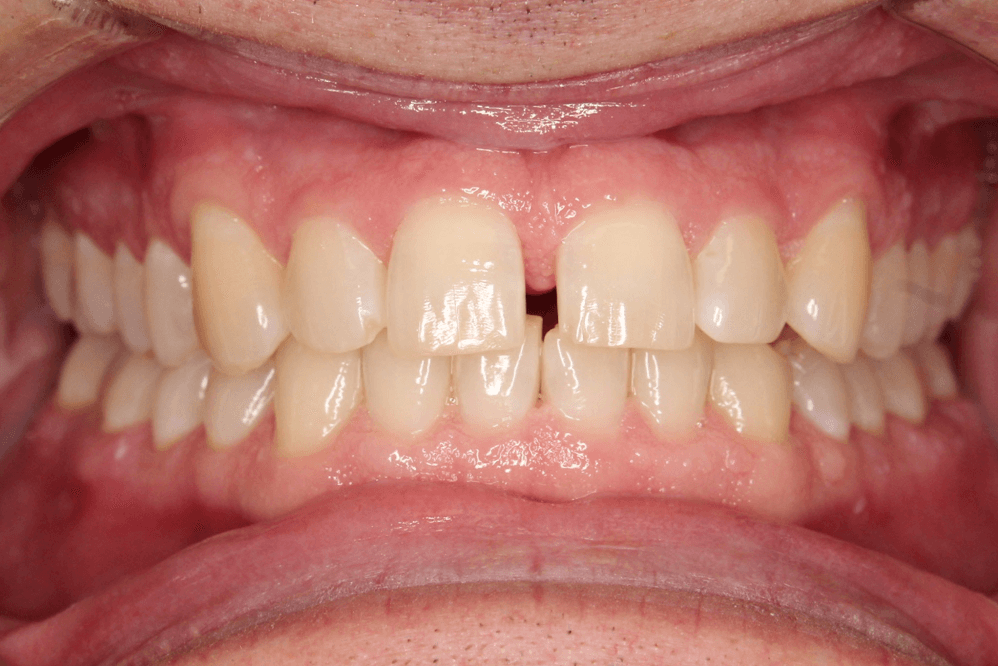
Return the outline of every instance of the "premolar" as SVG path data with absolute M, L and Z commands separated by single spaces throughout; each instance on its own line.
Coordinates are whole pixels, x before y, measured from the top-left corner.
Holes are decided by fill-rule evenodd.
M 925 241 L 919 240 L 912 244 L 908 254 L 908 297 L 902 341 L 902 346 L 910 346 L 921 340 L 925 331 L 928 303 L 931 298 L 931 280 L 930 257 Z
M 711 372 L 713 343 L 699 332 L 695 336 L 693 344 L 686 350 L 633 350 L 631 366 L 631 390 L 648 425 L 660 438 L 687 437 L 693 433 L 703 417 Z
M 893 356 L 887 359 L 874 361 L 874 370 L 883 393 L 885 410 L 916 424 L 923 423 L 927 408 L 924 391 L 915 365 L 904 349 Z
M 924 340 L 932 341 L 938 338 L 948 318 L 951 305 L 952 294 L 959 266 L 960 256 L 958 241 L 955 234 L 948 234 L 941 239 L 931 254 L 930 263 L 931 298 L 927 306 Z
M 51 220 L 47 220 L 41 229 L 40 246 L 43 284 L 48 301 L 58 318 L 63 321 L 68 321 L 72 318 L 74 293 L 73 284 L 74 262 L 74 251 L 72 238 L 60 225 Z
M 567 418 L 577 422 L 587 428 L 602 431 L 610 430 L 618 425 L 623 412 L 628 392 L 629 352 L 625 349 L 613 349 L 576 344 L 556 327 L 547 333 L 543 341 L 541 390 L 545 400 Z
M 156 390 L 163 368 L 152 358 L 143 354 L 131 354 L 115 375 L 110 384 L 104 397 L 103 428 L 105 432 L 118 432 L 148 420 L 151 414 Z
M 147 248 L 145 264 L 145 298 L 149 337 L 153 351 L 159 363 L 165 367 L 177 367 L 183 364 L 200 345 L 194 325 L 192 291 L 192 278 L 190 269 L 171 247 L 159 239 L 153 239 Z
M 197 350 L 179 367 L 167 370 L 163 375 L 158 386 L 152 414 L 153 439 L 157 449 L 162 450 L 186 436 L 203 422 L 203 408 L 206 395 L 211 367 L 210 359 L 202 351 Z
M 114 272 L 112 259 L 87 236 L 77 231 L 75 238 L 75 279 L 78 326 L 80 330 L 98 334 L 108 334 L 116 331 L 116 323 L 113 292 Z
M 63 363 L 57 390 L 57 403 L 65 409 L 82 409 L 95 403 L 98 399 L 105 375 L 112 362 L 121 350 L 121 342 L 117 335 L 101 336 L 84 334 L 74 344 Z
M 115 307 L 120 335 L 126 345 L 133 353 L 142 354 L 149 350 L 151 345 L 148 332 L 143 292 L 145 271 L 143 264 L 138 261 L 125 244 L 118 242 L 114 257 L 114 285 Z
M 716 344 L 714 350 L 709 395 L 711 402 L 737 432 L 750 439 L 771 442 L 784 442 L 788 436 L 791 407 L 791 380 L 787 360 L 766 344 L 741 345 L 737 344 Z
M 268 361 L 254 370 L 235 377 L 213 370 L 210 376 L 204 404 L 204 420 L 208 444 L 217 449 L 225 449 L 236 445 L 248 436 L 266 412 L 273 398 L 276 372 L 273 361 Z
M 870 357 L 880 359 L 889 357 L 899 350 L 904 329 L 908 295 L 908 278 L 907 255 L 902 244 L 898 243 L 893 246 L 873 263 L 869 306 L 861 340 L 862 351 Z
M 940 399 L 952 399 L 958 395 L 958 383 L 947 351 L 939 344 L 926 341 L 912 349 L 912 353 L 920 371 L 928 397 Z
M 883 434 L 884 420 L 884 400 L 883 395 L 870 361 L 860 355 L 852 363 L 840 366 L 848 389 L 850 401 L 850 416 L 852 423 L 862 430 L 871 434 L 878 435 Z

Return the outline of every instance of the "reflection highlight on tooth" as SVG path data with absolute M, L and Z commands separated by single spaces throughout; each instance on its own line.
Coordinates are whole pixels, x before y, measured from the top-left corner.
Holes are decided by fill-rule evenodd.
M 87 236 L 78 231 L 75 236 L 75 267 L 76 313 L 80 329 L 97 334 L 112 334 L 116 329 L 113 292 L 114 272 L 112 259 Z
M 256 369 L 238 376 L 230 376 L 212 369 L 204 402 L 204 421 L 208 444 L 215 449 L 231 448 L 247 437 L 266 412 L 273 398 L 276 372 L 273 361 L 268 361 Z
M 852 363 L 840 366 L 841 371 L 849 392 L 850 406 L 849 410 L 852 423 L 858 428 L 873 435 L 879 435 L 883 433 L 884 425 L 884 402 L 881 389 L 869 360 L 862 356 L 858 356 Z
M 897 242 L 873 263 L 869 305 L 862 335 L 861 344 L 862 351 L 870 357 L 879 359 L 886 358 L 897 352 L 900 347 L 905 323 L 908 294 L 908 278 L 907 255 L 902 244 Z
M 57 402 L 62 408 L 74 410 L 85 408 L 97 402 L 105 375 L 111 363 L 123 348 L 117 335 L 101 336 L 83 334 L 74 344 L 63 363 L 57 390 Z
M 567 418 L 587 428 L 607 432 L 619 424 L 628 393 L 629 350 L 597 347 L 575 343 L 557 327 L 544 336 L 542 359 L 541 390 L 544 400 Z
M 60 320 L 69 321 L 73 316 L 74 289 L 73 285 L 74 263 L 74 250 L 72 237 L 58 224 L 50 219 L 44 223 L 41 231 L 40 242 L 41 265 L 43 284 L 48 302 Z
M 686 350 L 653 350 L 637 349 L 632 351 L 631 372 L 631 390 L 649 427 L 662 439 L 688 437 L 695 431 L 703 418 L 711 371 L 713 343 L 701 332 L 697 332 L 692 345 Z
M 191 270 L 169 245 L 159 239 L 153 239 L 147 248 L 145 264 L 145 285 L 144 289 L 149 337 L 153 351 L 160 364 L 166 367 L 179 367 L 200 345 L 194 325 Z
M 905 350 L 902 350 L 890 358 L 873 362 L 874 371 L 883 394 L 885 411 L 918 425 L 924 421 L 927 409 L 925 396 L 916 366 Z
M 791 368 L 793 385 L 792 398 L 801 415 L 823 432 L 833 438 L 844 441 L 848 438 L 850 427 L 850 401 L 846 382 L 841 373 L 839 366 L 809 346 L 800 338 L 785 346 L 785 352 Z
M 133 353 L 142 354 L 149 350 L 151 345 L 147 329 L 144 292 L 145 272 L 143 264 L 138 261 L 124 243 L 118 242 L 114 257 L 114 293 L 119 332 L 125 344 Z
M 162 368 L 154 359 L 146 355 L 132 354 L 119 369 L 110 383 L 104 397 L 103 412 L 103 431 L 111 433 L 118 432 L 148 420 L 151 415 L 155 394 Z
M 733 429 L 749 439 L 770 442 L 784 442 L 788 437 L 791 409 L 791 381 L 787 360 L 766 344 L 743 345 L 733 344 L 715 344 L 709 394 L 710 401 Z
M 190 433 L 202 424 L 204 404 L 208 385 L 211 367 L 211 359 L 201 351 L 197 349 L 182 366 L 165 371 L 160 380 L 153 405 L 152 418 L 153 440 L 157 450 L 164 450 Z

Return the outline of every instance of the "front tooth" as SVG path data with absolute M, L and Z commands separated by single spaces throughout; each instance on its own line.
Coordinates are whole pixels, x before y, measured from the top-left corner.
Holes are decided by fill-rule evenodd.
M 608 430 L 619 424 L 624 408 L 628 392 L 629 353 L 627 349 L 612 349 L 577 344 L 556 327 L 548 332 L 543 341 L 541 390 L 544 400 L 569 419 L 580 422 L 586 427 L 601 430 Z
M 793 389 L 793 401 L 802 415 L 825 434 L 842 441 L 848 438 L 850 426 L 850 405 L 846 382 L 838 366 L 826 357 L 810 347 L 802 339 L 797 339 L 789 347 L 787 356 L 792 373 Z
M 74 251 L 72 238 L 61 226 L 52 221 L 46 221 L 41 232 L 40 246 L 43 284 L 49 304 L 60 320 L 67 321 L 73 317 L 73 289 Z
M 882 392 L 870 362 L 862 356 L 858 356 L 853 362 L 840 367 L 848 388 L 850 403 L 850 413 L 852 422 L 859 428 L 871 434 L 877 435 L 882 434 L 884 425 L 884 404 Z
M 787 360 L 766 344 L 741 345 L 716 344 L 714 350 L 709 396 L 712 403 L 730 425 L 745 437 L 756 440 L 774 442 L 784 442 L 788 436 L 791 408 L 791 381 Z
M 900 348 L 907 307 L 908 291 L 908 278 L 907 255 L 902 244 L 898 243 L 885 252 L 873 265 L 869 306 L 861 340 L 861 347 L 864 353 L 873 358 L 882 359 L 893 355 Z
M 974 225 L 967 225 L 957 235 L 957 240 L 960 256 L 959 266 L 954 283 L 948 315 L 952 320 L 960 317 L 972 293 L 980 272 L 981 261 L 980 254 L 982 243 Z
M 409 435 L 416 435 L 429 429 L 442 413 L 449 394 L 450 384 L 450 357 L 428 356 L 420 358 L 398 357 L 389 345 L 387 331 L 382 331 L 373 342 L 362 350 L 363 382 L 368 411 L 375 422 L 391 432 Z
M 540 360 L 542 333 L 542 318 L 530 314 L 526 317 L 524 343 L 516 350 L 456 356 L 453 373 L 455 392 L 464 423 L 479 431 L 487 431 L 511 426 L 520 423 L 537 401 L 540 383 Z
M 192 280 L 189 268 L 170 246 L 158 239 L 154 239 L 147 248 L 145 267 L 145 299 L 148 330 L 153 351 L 160 364 L 166 367 L 179 367 L 199 346 L 193 318 Z
M 938 338 L 947 319 L 951 305 L 952 294 L 961 258 L 957 238 L 953 233 L 942 238 L 931 255 L 930 264 L 931 299 L 927 306 L 924 339 L 931 342 Z
M 923 342 L 912 350 L 917 364 L 921 370 L 921 375 L 925 383 L 926 391 L 930 398 L 947 399 L 955 398 L 958 394 L 958 384 L 948 353 L 941 345 L 933 342 Z
M 227 210 L 212 204 L 201 204 L 195 208 L 191 218 L 192 242 L 192 271 L 194 279 L 194 303 L 195 319 L 202 342 L 216 366 L 226 374 L 237 375 L 259 367 L 272 355 L 287 334 L 280 301 L 281 266 L 266 250 L 255 232 L 239 217 Z
M 296 230 L 284 276 L 282 291 L 289 329 L 296 338 L 316 350 L 329 353 L 339 353 L 357 349 L 368 344 L 385 325 L 384 301 L 385 267 L 369 248 L 346 226 L 328 218 L 319 217 L 308 220 Z
M 512 349 L 523 342 L 525 314 L 525 292 L 524 269 L 520 242 L 513 224 L 498 210 L 481 203 L 440 200 L 419 204 L 411 209 L 395 233 L 388 270 L 387 285 L 388 334 L 393 350 L 402 356 L 450 355 Z
M 902 346 L 909 346 L 919 341 L 924 335 L 928 303 L 931 298 L 930 281 L 930 257 L 925 241 L 920 240 L 915 242 L 909 250 L 908 259 L 908 297 L 904 328 L 902 336 Z
M 776 339 L 785 324 L 787 288 L 784 268 L 773 231 L 761 219 L 753 217 L 737 217 L 721 224 L 695 260 L 696 294 L 696 318 L 698 327 L 714 340 L 727 343 L 768 343 Z
M 210 376 L 204 402 L 204 422 L 209 445 L 216 449 L 227 449 L 237 444 L 248 436 L 265 413 L 273 398 L 276 372 L 273 361 L 269 361 L 253 370 L 239 376 L 231 376 L 213 370 Z
M 692 344 L 694 329 L 694 293 L 692 271 L 685 243 L 674 218 L 659 205 L 637 201 L 621 207 L 592 214 L 564 238 L 557 252 L 557 291 L 559 326 L 567 338 L 581 344 L 614 347 L 662 349 L 685 349 Z
M 147 420 L 151 414 L 156 390 L 163 368 L 152 358 L 146 355 L 132 354 L 118 371 L 109 386 L 104 398 L 103 411 L 103 428 L 105 432 L 113 433 L 121 431 Z
M 699 331 L 695 336 L 693 344 L 687 350 L 632 350 L 631 389 L 650 428 L 662 439 L 689 436 L 697 427 L 703 417 L 712 364 L 712 343 Z
M 154 442 L 157 449 L 162 450 L 186 436 L 203 422 L 203 408 L 210 375 L 211 361 L 201 350 L 194 352 L 183 365 L 166 371 L 160 381 L 153 406 L 152 421 Z
M 116 330 L 113 294 L 114 270 L 112 259 L 105 253 L 85 234 L 77 232 L 75 239 L 75 280 L 78 315 L 83 330 L 99 334 L 108 334 Z
M 867 233 L 865 205 L 854 199 L 845 199 L 833 207 L 808 233 L 801 251 L 788 267 L 788 324 L 814 348 L 838 362 L 849 362 L 855 357 L 865 319 L 870 283 L 870 251 Z
M 111 363 L 116 357 L 121 349 L 120 339 L 116 336 L 98 336 L 85 334 L 75 342 L 62 367 L 57 392 L 57 402 L 63 408 L 72 410 L 81 409 L 89 406 L 96 402 L 106 373 Z
M 145 304 L 143 296 L 145 268 L 132 254 L 124 243 L 118 243 L 114 257 L 114 284 L 115 306 L 121 338 L 133 353 L 141 354 L 149 350 L 150 344 L 146 321 Z
M 330 354 L 315 351 L 290 337 L 278 351 L 276 358 L 277 377 L 274 402 L 275 418 L 275 444 L 278 454 L 291 457 L 304 456 L 322 450 L 347 421 L 362 398 L 361 367 L 361 355 L 359 350 Z
M 925 395 L 914 363 L 905 351 L 902 350 L 890 358 L 874 362 L 874 370 L 883 393 L 885 410 L 918 425 L 924 420 L 927 409 Z

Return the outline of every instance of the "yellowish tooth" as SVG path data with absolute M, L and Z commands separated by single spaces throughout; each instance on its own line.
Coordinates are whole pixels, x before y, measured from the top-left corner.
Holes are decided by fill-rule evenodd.
M 156 390 L 163 369 L 152 357 L 140 354 L 131 354 L 115 375 L 108 387 L 103 404 L 103 431 L 110 433 L 119 432 L 150 419 Z
M 64 409 L 75 410 L 87 407 L 95 403 L 98 399 L 105 375 L 111 363 L 121 351 L 120 339 L 115 335 L 103 336 L 83 335 L 75 342 L 62 366 L 57 392 L 57 403 Z
M 511 222 L 500 210 L 480 202 L 437 200 L 420 203 L 410 209 L 395 233 L 388 270 L 387 289 L 388 336 L 394 351 L 401 356 L 453 355 L 513 349 L 523 342 L 525 312 L 525 292 L 524 269 L 520 241 Z
M 915 361 L 920 370 L 928 398 L 945 399 L 952 399 L 958 396 L 958 383 L 947 351 L 939 344 L 926 341 L 913 348 L 912 352 Z
M 362 384 L 361 354 L 359 350 L 330 354 L 314 351 L 290 337 L 280 348 L 276 356 L 277 379 L 274 405 L 275 415 L 275 444 L 278 455 L 293 457 L 305 456 L 322 450 L 330 443 L 349 418 L 363 397 Z
M 882 435 L 884 428 L 884 402 L 882 392 L 870 362 L 864 356 L 858 356 L 852 363 L 840 366 L 849 391 L 851 421 L 860 429 L 874 435 Z
M 952 295 L 961 258 L 959 248 L 959 243 L 955 234 L 950 234 L 943 237 L 931 254 L 930 266 L 931 297 L 926 312 L 926 321 L 923 339 L 931 342 L 938 338 L 947 320 L 951 305 Z
M 773 231 L 762 219 L 750 215 L 726 220 L 716 229 L 708 243 L 695 260 L 696 304 L 696 319 L 698 327 L 714 340 L 727 343 L 770 343 L 778 337 L 786 321 L 787 284 L 783 264 Z
M 846 382 L 841 373 L 839 366 L 809 346 L 801 338 L 788 345 L 787 356 L 792 373 L 793 389 L 793 401 L 801 415 L 824 433 L 843 442 L 848 438 L 850 427 L 850 401 Z
M 908 290 L 909 294 L 902 338 L 902 346 L 910 346 L 919 341 L 924 335 L 928 305 L 932 295 L 931 290 L 930 257 L 925 241 L 919 240 L 914 243 L 908 252 Z
M 225 373 L 235 375 L 247 372 L 260 366 L 270 358 L 287 334 L 280 302 L 281 266 L 266 250 L 256 233 L 237 215 L 214 204 L 202 203 L 194 209 L 191 218 L 195 319 L 202 343 L 216 366 Z
M 75 236 L 75 281 L 77 304 L 77 312 L 82 330 L 98 334 L 107 334 L 115 332 L 116 328 L 113 293 L 114 272 L 112 259 L 105 253 L 85 234 L 77 232 Z
M 133 353 L 142 354 L 149 350 L 151 345 L 146 322 L 144 291 L 144 265 L 137 260 L 124 243 L 118 242 L 114 258 L 114 286 L 115 306 L 120 334 L 125 344 Z
M 915 424 L 924 422 L 927 410 L 927 404 L 916 366 L 905 351 L 902 350 L 890 358 L 874 362 L 874 370 L 883 393 L 885 410 Z
M 202 351 L 196 350 L 182 366 L 165 371 L 160 380 L 153 406 L 152 423 L 154 443 L 157 450 L 163 450 L 185 437 L 203 423 L 204 403 L 208 386 L 211 367 L 211 361 Z
M 964 227 L 957 235 L 957 240 L 960 256 L 959 266 L 954 283 L 948 315 L 952 319 L 960 318 L 971 296 L 980 273 L 981 262 L 980 255 L 982 244 L 974 224 L 970 224 Z
M 509 427 L 520 423 L 531 408 L 537 403 L 540 384 L 540 362 L 542 331 L 542 318 L 534 315 L 526 315 L 524 342 L 518 349 L 510 351 L 489 352 L 482 354 L 455 356 L 453 373 L 455 393 L 464 423 L 473 429 L 486 432 Z
M 894 245 L 873 263 L 869 306 L 861 340 L 861 347 L 864 353 L 873 358 L 882 359 L 893 355 L 900 347 L 907 309 L 908 283 L 907 255 L 902 244 L 898 243 Z
M 814 348 L 837 362 L 850 362 L 855 356 L 865 321 L 870 284 L 870 251 L 867 233 L 865 205 L 857 199 L 846 199 L 833 206 L 808 234 L 801 250 L 788 267 L 788 324 Z
M 299 340 L 319 352 L 340 353 L 358 349 L 371 342 L 385 324 L 384 292 L 385 288 L 385 266 L 348 226 L 326 217 L 308 219 L 295 232 L 282 288 L 285 312 L 290 331 Z
M 212 369 L 204 401 L 204 421 L 208 443 L 212 448 L 220 450 L 233 447 L 248 436 L 266 413 L 274 395 L 276 373 L 273 361 L 268 361 L 255 369 L 239 376 L 230 376 Z
M 582 345 L 571 341 L 565 333 L 556 328 L 547 333 L 543 341 L 541 387 L 543 399 L 567 418 L 580 423 L 584 427 L 607 432 L 618 426 L 624 409 L 628 393 L 629 353 L 627 349 L 615 349 Z
M 58 318 L 63 321 L 69 321 L 73 316 L 74 289 L 73 285 L 74 263 L 74 250 L 72 238 L 61 226 L 51 220 L 47 220 L 42 228 L 40 243 L 42 277 L 47 300 Z
M 711 371 L 713 343 L 699 331 L 695 336 L 693 344 L 687 350 L 649 350 L 637 349 L 632 351 L 631 389 L 650 428 L 662 439 L 687 437 L 694 432 L 703 418 Z
M 788 437 L 791 408 L 791 385 L 790 372 L 786 359 L 766 344 L 715 344 L 709 394 L 711 403 L 734 429 L 747 438 L 760 441 L 783 442 Z
M 145 266 L 145 296 L 147 327 L 153 351 L 159 363 L 166 367 L 180 367 L 198 348 L 200 343 L 194 326 L 192 292 L 192 279 L 190 269 L 171 247 L 159 239 L 154 239 L 147 248 Z

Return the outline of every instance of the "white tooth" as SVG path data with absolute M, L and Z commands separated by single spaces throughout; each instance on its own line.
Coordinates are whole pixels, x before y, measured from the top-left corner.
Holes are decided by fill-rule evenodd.
M 843 441 L 848 438 L 850 427 L 850 403 L 846 382 L 837 364 L 833 362 L 809 346 L 802 339 L 796 339 L 789 347 L 787 356 L 792 373 L 793 387 L 793 401 L 801 414 L 821 431 L 833 438 Z
M 921 372 L 928 398 L 951 399 L 958 396 L 958 384 L 948 353 L 941 345 L 931 342 L 923 342 L 911 350 Z
M 131 354 L 115 375 L 108 387 L 103 404 L 103 431 L 111 433 L 118 432 L 148 420 L 151 415 L 156 389 L 163 369 L 154 359 L 145 355 Z
M 873 362 L 875 372 L 883 394 L 885 410 L 918 425 L 925 419 L 927 407 L 925 397 L 916 367 L 906 352 L 902 350 L 895 355 L 887 359 Z
M 926 245 L 924 241 L 919 240 L 914 243 L 908 253 L 908 296 L 904 328 L 902 339 L 902 346 L 908 346 L 914 344 L 922 338 L 925 330 L 928 303 L 931 298 L 930 256 Z
M 693 344 L 686 350 L 650 350 L 636 349 L 632 353 L 631 389 L 650 428 L 662 439 L 688 436 L 694 432 L 703 417 L 711 370 L 713 344 L 699 331 L 695 336 Z
M 142 354 L 149 350 L 150 344 L 146 321 L 144 293 L 144 267 L 132 254 L 124 243 L 118 243 L 114 258 L 114 284 L 115 306 L 120 334 L 124 342 L 133 353 Z
M 273 398 L 276 372 L 273 361 L 268 361 L 254 370 L 239 376 L 230 376 L 212 369 L 204 401 L 204 420 L 208 444 L 214 449 L 227 449 L 239 443 L 249 435 L 266 412 Z
M 401 356 L 449 355 L 513 349 L 523 342 L 525 311 L 524 269 L 520 242 L 513 224 L 499 210 L 478 202 L 441 201 L 422 202 L 411 209 L 395 233 L 388 270 L 387 289 L 388 334 L 393 350 Z
M 557 291 L 559 326 L 566 339 L 582 344 L 601 346 L 661 349 L 684 349 L 692 345 L 694 326 L 694 295 L 692 270 L 685 243 L 674 218 L 661 205 L 645 202 L 635 202 L 620 207 L 591 213 L 564 238 L 557 252 Z
M 214 204 L 200 204 L 191 214 L 192 248 L 192 271 L 194 279 L 194 301 L 195 319 L 202 343 L 218 368 L 228 374 L 240 374 L 258 367 L 270 358 L 287 334 L 280 303 L 281 266 L 266 250 L 256 233 L 238 216 Z
M 628 393 L 629 353 L 628 349 L 615 349 L 582 345 L 572 342 L 565 333 L 556 328 L 547 333 L 543 341 L 541 387 L 543 399 L 567 418 L 578 422 L 585 427 L 600 430 L 609 430 L 619 425 Z
M 296 338 L 316 350 L 329 353 L 339 353 L 357 349 L 369 343 L 385 325 L 384 299 L 385 266 L 348 226 L 329 218 L 319 217 L 304 222 L 295 232 L 282 288 L 285 310 L 289 329 Z
M 121 343 L 116 335 L 105 336 L 83 335 L 75 342 L 62 367 L 57 392 L 57 402 L 63 408 L 73 410 L 88 407 L 97 401 L 105 375 L 111 363 L 121 350 Z
M 152 348 L 159 363 L 166 367 L 179 367 L 200 346 L 194 324 L 192 297 L 192 280 L 189 268 L 172 248 L 159 239 L 154 239 L 147 248 L 145 266 L 145 297 L 147 324 Z
M 74 251 L 72 238 L 63 228 L 50 220 L 45 222 L 41 232 L 40 246 L 43 282 L 48 302 L 60 320 L 67 321 L 73 317 L 73 293 Z
M 960 255 L 959 266 L 954 283 L 948 315 L 952 319 L 959 318 L 971 296 L 975 285 L 979 276 L 981 264 L 980 253 L 982 244 L 974 225 L 967 225 L 957 235 L 957 241 Z
M 293 338 L 289 338 L 278 351 L 276 358 L 277 378 L 274 407 L 275 413 L 275 446 L 279 455 L 291 457 L 305 456 L 320 451 L 331 441 L 346 422 L 362 399 L 362 381 L 361 354 L 359 350 L 330 354 L 313 351 Z
M 77 232 L 75 238 L 75 280 L 78 314 L 83 330 L 99 334 L 113 333 L 116 329 L 113 295 L 113 264 L 111 258 L 105 253 L 86 235 Z
M 842 374 L 846 382 L 849 394 L 851 421 L 860 429 L 875 435 L 882 434 L 884 425 L 884 405 L 882 392 L 870 362 L 864 357 L 858 356 L 852 363 L 840 366 Z
M 715 344 L 709 396 L 713 405 L 733 428 L 747 438 L 760 441 L 781 442 L 788 437 L 791 408 L 791 386 L 790 371 L 786 359 L 766 344 L 741 345 L 737 344 Z
M 787 286 L 783 264 L 772 229 L 761 218 L 747 216 L 730 219 L 719 226 L 695 260 L 697 323 L 698 327 L 716 341 L 730 343 L 769 343 L 778 337 L 786 321 Z
M 952 294 L 961 258 L 956 234 L 949 234 L 941 239 L 930 257 L 931 292 L 932 296 L 927 306 L 924 339 L 931 342 L 938 338 L 947 319 L 951 304 Z
M 900 347 L 907 307 L 908 283 L 907 255 L 902 244 L 898 243 L 885 252 L 873 265 L 869 306 L 861 340 L 861 347 L 864 353 L 873 358 L 885 358 L 895 354 Z
M 870 253 L 864 204 L 856 199 L 845 199 L 834 206 L 809 232 L 799 253 L 788 267 L 788 324 L 814 348 L 837 362 L 850 362 L 855 356 L 865 320 L 870 284 Z
M 517 350 L 455 356 L 453 373 L 455 392 L 464 423 L 476 430 L 487 431 L 503 428 L 520 423 L 528 412 L 537 402 L 540 383 L 540 360 L 542 333 L 542 317 L 528 315 L 526 319 L 524 341 Z
M 166 371 L 160 381 L 153 406 L 152 421 L 154 442 L 158 450 L 163 450 L 180 440 L 203 423 L 203 407 L 209 380 L 211 365 L 210 359 L 202 351 L 196 350 L 183 365 Z
M 362 350 L 363 382 L 368 411 L 374 421 L 387 430 L 398 434 L 415 435 L 430 429 L 442 413 L 449 394 L 451 359 L 447 357 L 429 356 L 418 358 L 401 358 L 394 353 L 389 344 L 386 330 L 382 331 L 373 342 Z

